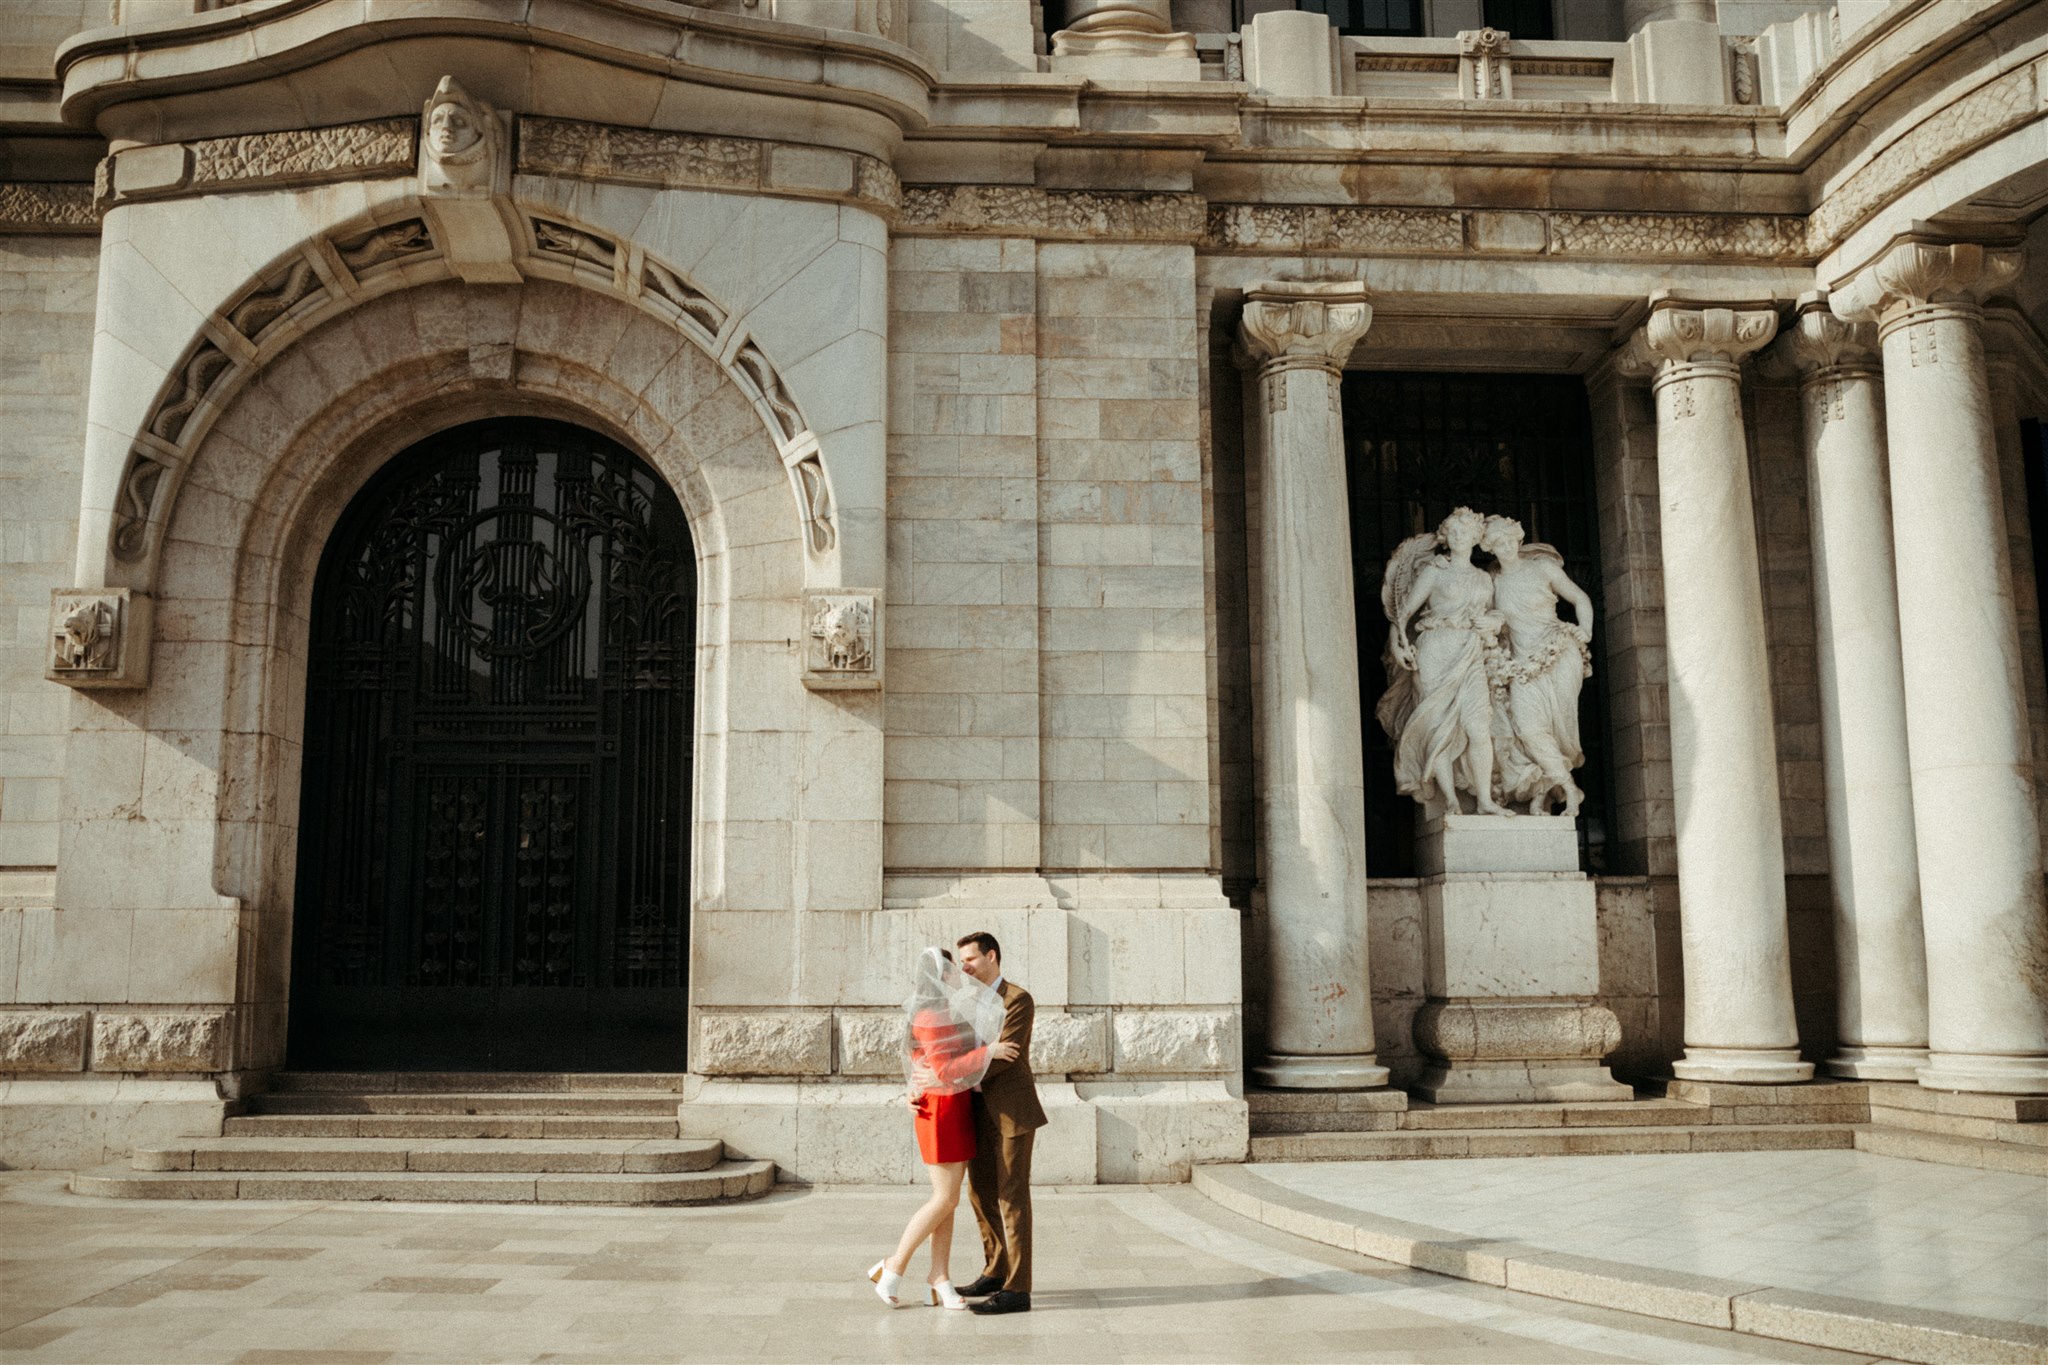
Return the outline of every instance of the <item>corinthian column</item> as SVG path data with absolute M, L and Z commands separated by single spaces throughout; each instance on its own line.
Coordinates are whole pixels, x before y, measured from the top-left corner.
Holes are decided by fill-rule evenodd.
M 1260 1085 L 1346 1090 L 1384 1085 L 1389 1073 L 1376 1062 L 1368 970 L 1362 724 L 1339 383 L 1343 362 L 1370 324 L 1371 309 L 1361 285 L 1267 283 L 1248 290 L 1241 339 L 1260 365 L 1260 603 L 1263 627 L 1257 710 L 1263 754 L 1260 783 L 1261 847 L 1268 933 L 1268 1057 L 1251 1072 Z
M 1777 762 L 1754 517 L 1740 397 L 1740 361 L 1774 336 L 1777 314 L 1768 306 L 1712 306 L 1659 296 L 1624 362 L 1654 367 L 1662 550 L 1685 1002 L 1685 1056 L 1673 1068 L 1683 1080 L 1781 1084 L 1810 1078 L 1812 1066 L 1800 1061 L 1792 1000 Z
M 2020 253 L 1916 235 L 1895 243 L 1830 300 L 1838 316 L 1877 321 L 1882 344 L 1908 739 L 1927 959 L 1930 1059 L 1918 1075 L 1929 1088 L 2048 1094 L 2048 904 L 2044 904 L 2042 849 L 1997 457 L 1976 298 L 2017 274 Z
M 1825 793 L 1838 989 L 1839 1048 L 1826 1066 L 1834 1075 L 1910 1082 L 1927 1059 L 1927 990 L 1890 515 L 1875 327 L 1844 322 L 1830 313 L 1824 293 L 1802 297 L 1795 325 L 1779 342 L 1779 350 L 1800 372 L 1817 635 Z

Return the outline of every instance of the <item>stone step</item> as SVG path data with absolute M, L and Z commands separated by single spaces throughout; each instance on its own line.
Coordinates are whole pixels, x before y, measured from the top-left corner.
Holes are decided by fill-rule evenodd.
M 153 1199 L 225 1199 L 670 1205 L 750 1198 L 769 1192 L 774 1182 L 774 1164 L 767 1161 L 726 1161 L 705 1171 L 667 1174 L 574 1174 L 326 1171 L 255 1173 L 231 1171 L 141 1171 L 117 1164 L 75 1174 L 69 1183 L 73 1193 L 108 1198 Z
M 1411 1101 L 1404 1091 L 1392 1090 L 1343 1092 L 1246 1089 L 1251 1131 L 1255 1134 L 1285 1134 L 1327 1131 L 1381 1131 L 1394 1129 Z
M 397 1072 L 279 1071 L 271 1074 L 266 1085 L 271 1092 L 382 1093 L 521 1093 L 577 1091 L 653 1091 L 681 1095 L 684 1073 L 471 1072 Z
M 2017 1124 L 2048 1124 L 2048 1096 L 1997 1095 L 1940 1091 L 1913 1084 L 1891 1082 L 1869 1084 L 1869 1102 L 1872 1108 L 1904 1109 L 1936 1114 L 1979 1118 Z
M 1418 1102 L 1398 1117 L 1400 1130 L 1631 1127 L 1674 1126 L 1699 1123 L 1698 1107 L 1669 1100 L 1646 1099 L 1637 1101 L 1467 1105 L 1434 1105 Z
M 546 1115 L 675 1116 L 680 1097 L 672 1094 L 640 1091 L 559 1091 L 519 1093 L 495 1092 L 267 1092 L 249 1096 L 243 1102 L 246 1113 L 265 1114 L 328 1115 L 337 1114 Z
M 1871 1121 L 1876 1126 L 1919 1131 L 1947 1136 L 2011 1143 L 2027 1147 L 2048 1147 L 2048 1123 L 2032 1122 L 2012 1122 L 1957 1113 L 1888 1107 L 1874 1102 L 1871 1111 Z
M 1873 1125 L 1855 1130 L 1855 1149 L 1880 1155 L 2027 1175 L 2048 1176 L 2048 1147 L 1945 1135 L 1916 1130 Z
M 144 1146 L 135 1152 L 131 1163 L 139 1171 L 296 1172 L 420 1172 L 556 1174 L 575 1173 L 670 1174 L 708 1170 L 723 1160 L 723 1144 L 717 1140 L 435 1139 L 389 1138 L 243 1137 L 237 1136 Z
M 224 1133 L 231 1137 L 328 1137 L 490 1139 L 564 1139 L 634 1140 L 676 1138 L 681 1130 L 672 1109 L 666 1118 L 599 1115 L 496 1114 L 484 1115 L 435 1114 L 327 1115 L 270 1114 L 233 1116 L 225 1120 Z
M 1327 1132 L 1253 1137 L 1250 1142 L 1251 1162 L 1426 1159 L 1805 1149 L 1852 1149 L 1856 1131 L 1848 1125 L 1694 1125 L 1681 1126 L 1573 1127 L 1436 1130 L 1383 1132 Z

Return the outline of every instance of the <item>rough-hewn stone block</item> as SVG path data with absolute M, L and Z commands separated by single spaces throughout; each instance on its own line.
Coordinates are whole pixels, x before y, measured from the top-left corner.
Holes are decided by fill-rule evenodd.
M 1123 1011 L 1113 1015 L 1115 1070 L 1121 1074 L 1153 1074 L 1227 1071 L 1238 1065 L 1238 1042 L 1234 1017 L 1222 1014 L 1142 1011 Z
M 891 1076 L 901 1074 L 903 1068 L 902 1055 L 905 1027 L 904 1016 L 899 1010 L 885 1013 L 863 1014 L 842 1014 L 838 1016 L 839 1042 L 838 1072 L 852 1076 Z
M 92 1069 L 105 1072 L 200 1072 L 216 1070 L 224 1065 L 227 1040 L 226 1015 L 220 1012 L 168 1014 L 98 1014 L 93 1030 Z
M 705 1074 L 732 1075 L 825 1075 L 831 1071 L 830 1015 L 787 1013 L 705 1014 L 700 1025 L 696 1065 Z
M 1039 1013 L 1035 1016 L 1031 1050 L 1031 1062 L 1034 1072 L 1040 1075 L 1101 1073 L 1109 1070 L 1109 1045 L 1106 1014 Z
M 49 1012 L 8 1011 L 0 1014 L 0 1072 L 24 1073 L 73 1072 L 84 1070 L 91 1017 L 83 1011 Z

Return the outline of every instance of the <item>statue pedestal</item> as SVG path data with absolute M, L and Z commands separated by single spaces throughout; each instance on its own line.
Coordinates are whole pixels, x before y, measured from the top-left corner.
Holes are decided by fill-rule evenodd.
M 1414 1091 L 1435 1104 L 1633 1099 L 1631 1088 L 1615 1080 L 1600 1059 L 1620 1045 L 1621 1030 L 1614 1013 L 1596 1002 L 1599 972 L 1594 882 L 1579 871 L 1576 823 L 1572 817 L 1450 814 L 1426 818 L 1417 837 L 1423 913 L 1428 941 L 1427 1001 L 1413 1022 L 1415 1042 L 1433 1061 Z

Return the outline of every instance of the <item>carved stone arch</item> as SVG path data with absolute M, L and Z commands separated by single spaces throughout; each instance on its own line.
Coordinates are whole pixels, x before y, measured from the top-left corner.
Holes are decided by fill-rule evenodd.
M 102 585 L 151 596 L 156 590 L 162 544 L 192 453 L 240 389 L 305 334 L 386 294 L 456 277 L 419 201 L 405 201 L 306 240 L 270 263 L 209 316 L 163 383 L 136 432 L 114 496 Z M 839 587 L 839 516 L 823 451 L 809 421 L 761 345 L 747 333 L 741 318 L 676 267 L 648 254 L 643 247 L 550 209 L 521 209 L 520 274 L 528 281 L 557 281 L 624 300 L 666 324 L 720 367 L 744 395 L 771 440 L 800 525 L 805 585 L 814 588 Z M 484 371 L 509 366 L 510 355 L 487 348 L 473 359 Z

